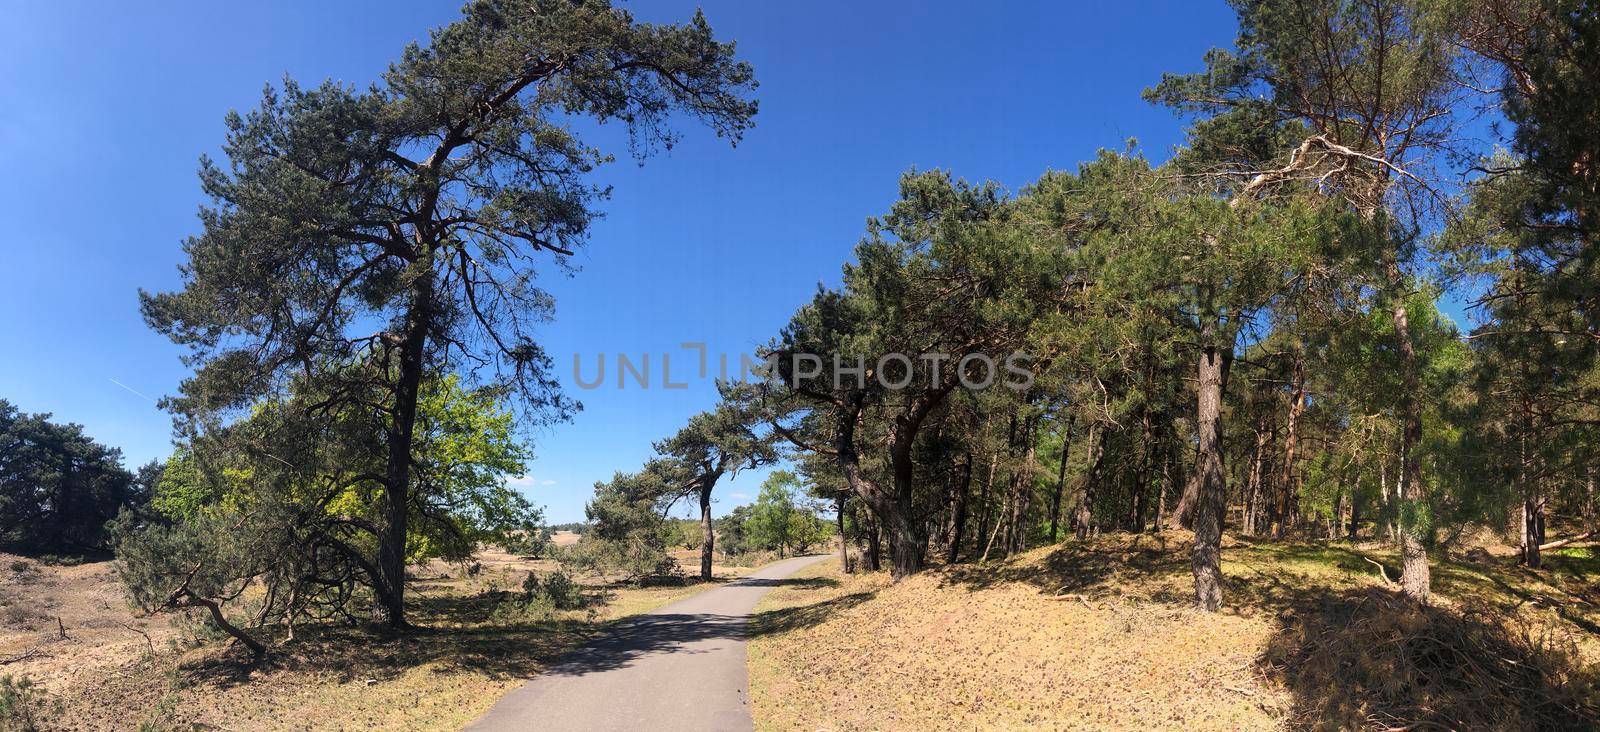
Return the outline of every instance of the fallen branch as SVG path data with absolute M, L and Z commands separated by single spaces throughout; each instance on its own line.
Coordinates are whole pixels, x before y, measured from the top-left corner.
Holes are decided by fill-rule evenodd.
M 127 624 L 119 622 L 119 624 L 126 629 L 141 635 L 146 640 L 148 652 L 153 656 L 155 652 L 153 641 L 149 635 L 144 631 Z
M 1563 547 L 1573 543 L 1586 540 L 1594 536 L 1595 532 L 1589 531 L 1575 536 L 1540 545 L 1538 550 L 1543 551 Z
M 20 654 L 5 658 L 0 660 L 0 665 L 4 665 L 18 662 L 41 655 L 41 649 L 36 647 Z
M 1057 595 L 1047 596 L 1047 600 L 1059 601 L 1075 599 L 1081 602 L 1087 608 L 1091 610 L 1096 610 L 1095 606 L 1082 594 L 1059 594 Z
M 1363 556 L 1362 559 L 1372 564 L 1377 567 L 1380 576 L 1386 585 L 1390 586 L 1394 586 L 1396 583 L 1389 578 L 1383 565 L 1376 561 Z

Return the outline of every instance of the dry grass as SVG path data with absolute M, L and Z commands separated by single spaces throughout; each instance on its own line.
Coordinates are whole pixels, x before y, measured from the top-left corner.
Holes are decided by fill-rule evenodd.
M 395 636 L 364 628 L 335 625 L 301 626 L 289 644 L 278 630 L 271 635 L 279 643 L 266 661 L 251 665 L 242 653 L 217 642 L 191 648 L 164 618 L 136 618 L 127 608 L 113 567 L 108 561 L 67 567 L 31 566 L 20 574 L 9 567 L 26 560 L 0 555 L 0 619 L 10 607 L 32 608 L 43 616 L 29 627 L 0 625 L 0 661 L 37 648 L 37 655 L 0 667 L 4 673 L 29 676 L 63 704 L 63 713 L 47 728 L 77 730 L 214 728 L 264 730 L 347 729 L 454 730 L 483 713 L 498 698 L 595 633 L 609 620 L 654 609 L 717 584 L 640 588 L 596 584 L 591 590 L 604 596 L 604 604 L 533 620 L 507 620 L 493 612 L 530 570 L 549 571 L 556 565 L 491 551 L 479 555 L 476 574 L 438 563 L 422 569 L 408 591 L 416 632 Z M 743 569 L 718 569 L 718 583 L 743 573 Z M 63 619 L 69 639 L 56 639 L 56 615 Z
M 892 586 L 883 575 L 838 577 L 835 561 L 814 566 L 807 581 L 775 590 L 762 604 L 750 653 L 752 706 L 761 729 L 1248 729 L 1389 727 L 1527 729 L 1594 728 L 1597 724 L 1595 673 L 1600 647 L 1593 601 L 1600 562 L 1585 555 L 1551 557 L 1549 569 L 1533 573 L 1490 558 L 1487 563 L 1445 561 L 1434 565 L 1437 606 L 1420 610 L 1393 596 L 1368 559 L 1387 564 L 1392 577 L 1397 563 L 1387 550 L 1338 544 L 1258 544 L 1229 540 L 1224 553 L 1228 605 L 1215 615 L 1189 608 L 1188 537 L 1175 531 L 1166 537 L 1116 535 L 1034 551 L 998 564 L 939 568 Z

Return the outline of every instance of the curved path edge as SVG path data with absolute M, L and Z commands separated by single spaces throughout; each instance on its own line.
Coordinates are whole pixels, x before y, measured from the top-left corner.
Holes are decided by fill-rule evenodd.
M 812 555 L 775 562 L 721 587 L 709 589 L 650 612 L 619 619 L 597 637 L 500 699 L 487 713 L 466 728 L 476 732 L 543 729 L 621 730 L 751 730 L 754 724 L 749 710 L 745 643 L 750 615 L 763 595 L 793 573 L 831 555 Z

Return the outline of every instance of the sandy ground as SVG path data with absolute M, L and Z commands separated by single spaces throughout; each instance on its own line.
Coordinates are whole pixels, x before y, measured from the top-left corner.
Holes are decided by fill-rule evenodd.
M 539 620 L 507 620 L 496 615 L 496 598 L 519 588 L 528 571 L 551 572 L 559 565 L 487 549 L 476 556 L 477 571 L 437 561 L 415 569 L 407 592 L 419 633 L 392 637 L 342 625 L 302 626 L 293 644 L 277 645 L 266 663 L 246 664 L 244 654 L 221 642 L 197 643 L 168 616 L 140 617 L 129 607 L 112 561 L 67 566 L 49 565 L 30 559 L 0 553 L 0 674 L 31 678 L 61 710 L 44 728 L 81 730 L 210 728 L 223 729 L 457 729 L 486 710 L 495 700 L 586 640 L 607 623 L 681 599 L 749 572 L 746 568 L 715 567 L 718 583 L 642 588 L 616 586 L 600 578 L 585 578 L 601 604 Z M 684 568 L 698 570 L 698 553 L 678 552 Z M 554 540 L 568 546 L 578 537 L 565 531 Z

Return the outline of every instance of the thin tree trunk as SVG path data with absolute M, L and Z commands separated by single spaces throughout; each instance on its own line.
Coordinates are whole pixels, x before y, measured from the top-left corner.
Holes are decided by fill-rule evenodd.
M 700 576 L 703 581 L 710 581 L 713 577 L 712 573 L 713 555 L 715 537 L 711 509 L 714 480 L 707 480 L 702 485 L 699 492 L 699 502 L 701 513 L 702 544 L 700 558 Z
M 1155 530 L 1158 534 L 1166 528 L 1167 514 L 1167 498 L 1169 487 L 1171 483 L 1173 457 L 1174 449 L 1169 442 L 1162 448 L 1162 477 L 1160 490 L 1158 495 L 1157 512 L 1155 524 Z
M 992 522 L 990 508 L 998 463 L 998 450 L 992 450 L 986 478 L 978 507 L 979 513 L 979 524 L 977 538 L 980 542 L 989 534 Z
M 1091 424 L 1089 436 L 1089 455 L 1091 463 L 1084 477 L 1084 484 L 1077 507 L 1075 523 L 1076 538 L 1083 540 L 1093 533 L 1094 525 L 1093 504 L 1095 500 L 1096 483 L 1104 449 L 1100 425 L 1096 422 Z
M 881 526 L 876 513 L 867 507 L 868 518 L 867 523 L 869 529 L 867 537 L 868 541 L 868 548 L 865 559 L 866 568 L 870 571 L 876 572 L 881 570 Z
M 1265 461 L 1268 435 L 1258 419 L 1255 428 L 1255 440 L 1247 480 L 1245 514 L 1242 527 L 1245 534 L 1255 535 L 1260 528 L 1258 518 L 1262 511 L 1261 500 L 1262 477 Z
M 836 498 L 836 523 L 839 542 L 840 564 L 841 572 L 848 574 L 852 571 L 848 549 L 848 543 L 846 531 L 845 514 L 847 499 L 846 494 L 840 493 Z
M 1298 423 L 1305 404 L 1304 371 L 1302 356 L 1296 350 L 1292 370 L 1292 392 L 1285 424 L 1284 452 L 1279 489 L 1281 493 L 1280 518 L 1274 534 L 1279 538 L 1284 537 L 1296 512 L 1295 505 L 1299 489 L 1295 467 L 1298 433 Z
M 250 651 L 253 657 L 258 660 L 265 656 L 267 649 L 261 642 L 228 621 L 222 611 L 219 603 L 214 600 L 190 592 L 186 589 L 182 591 L 182 603 L 190 607 L 203 607 L 209 611 L 213 623 L 220 629 L 246 646 Z
M 1583 516 L 1587 532 L 1591 534 L 1595 533 L 1597 528 L 1597 522 L 1600 522 L 1600 515 L 1597 515 L 1597 503 L 1595 471 L 1593 465 L 1585 465 L 1585 494 Z
M 948 544 L 947 563 L 953 564 L 958 561 L 965 531 L 968 503 L 968 497 L 972 475 L 972 453 L 967 451 L 962 467 L 962 476 L 957 493 L 951 532 Z
M 1050 538 L 1052 545 L 1058 541 L 1058 532 L 1061 500 L 1064 490 L 1064 481 L 1066 468 L 1070 452 L 1070 445 L 1072 428 L 1075 420 L 1075 415 L 1070 415 L 1062 439 L 1062 445 L 1058 467 L 1058 474 L 1052 500 Z
M 984 548 L 979 559 L 979 564 L 981 565 L 986 563 L 991 550 L 994 544 L 996 537 L 1004 523 L 1005 522 L 997 520 L 984 545 Z
M 1357 540 L 1360 518 L 1360 509 L 1362 501 L 1362 493 L 1359 489 L 1359 482 L 1355 482 L 1349 489 L 1350 501 L 1349 519 L 1346 532 L 1347 538 L 1352 541 Z M 1347 463 L 1342 480 L 1349 478 L 1349 464 Z
M 1148 497 L 1151 467 L 1150 454 L 1152 424 L 1149 410 L 1147 406 L 1142 410 L 1140 449 L 1140 463 L 1136 474 L 1133 513 L 1130 530 L 1134 533 L 1143 533 L 1146 515 L 1148 507 Z

